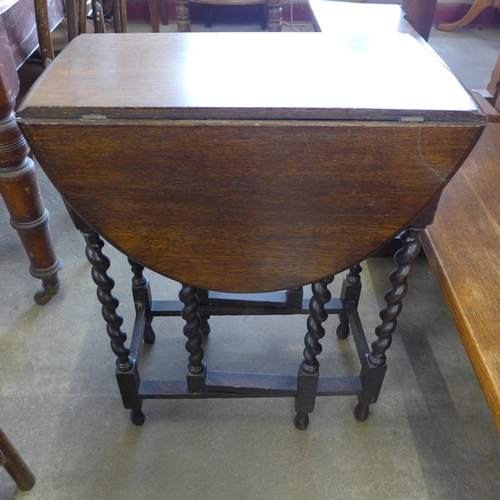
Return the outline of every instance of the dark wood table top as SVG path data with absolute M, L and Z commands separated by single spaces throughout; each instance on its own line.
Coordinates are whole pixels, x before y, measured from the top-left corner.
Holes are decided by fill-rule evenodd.
M 369 33 L 337 36 L 320 33 L 205 33 L 201 34 L 146 34 L 78 36 L 42 76 L 19 110 L 20 123 L 43 169 L 72 208 L 107 240 L 145 266 L 173 279 L 209 289 L 232 292 L 268 291 L 294 287 L 337 273 L 366 257 L 412 222 L 426 223 L 439 194 L 481 134 L 485 120 L 466 91 L 444 65 L 409 34 L 383 35 Z
M 383 34 L 351 32 L 338 34 L 302 33 L 212 33 L 130 34 L 125 37 L 105 35 L 105 40 L 88 35 L 81 36 L 62 52 L 31 98 L 25 101 L 22 116 L 64 117 L 80 117 L 84 114 L 102 114 L 110 118 L 220 118 L 337 119 L 400 119 L 404 116 L 415 116 L 433 120 L 470 120 L 478 116 L 476 105 L 458 81 L 440 61 L 430 56 L 412 36 L 401 34 Z

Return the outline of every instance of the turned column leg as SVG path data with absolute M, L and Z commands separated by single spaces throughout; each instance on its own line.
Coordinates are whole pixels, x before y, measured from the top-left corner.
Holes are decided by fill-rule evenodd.
M 205 390 L 206 369 L 206 365 L 203 360 L 204 352 L 202 345 L 201 318 L 199 314 L 199 300 L 197 296 L 197 289 L 192 286 L 183 284 L 179 295 L 179 299 L 184 306 L 180 314 L 186 323 L 182 331 L 187 338 L 185 348 L 189 354 L 188 363 L 187 384 L 189 392 L 201 392 Z
M 298 429 L 303 430 L 307 428 L 309 421 L 309 414 L 314 410 L 319 374 L 319 363 L 316 357 L 322 352 L 322 347 L 319 341 L 325 336 L 325 330 L 322 325 L 328 318 L 328 314 L 324 306 L 331 300 L 331 294 L 327 286 L 333 281 L 333 277 L 314 282 L 312 285 L 313 296 L 310 301 L 310 314 L 307 320 L 307 331 L 304 342 L 305 346 L 303 353 L 305 358 L 300 362 L 297 383 L 297 395 L 295 399 L 295 408 L 296 414 L 295 421 L 295 425 Z
M 146 323 L 144 331 L 143 339 L 146 344 L 153 344 L 156 339 L 156 335 L 152 327 L 153 316 L 151 314 L 152 298 L 148 279 L 143 275 L 144 267 L 141 265 L 129 258 L 128 261 L 131 266 L 131 269 L 133 273 L 132 284 L 132 291 L 135 305 L 140 304 L 145 308 L 146 316 Z
M 268 31 L 273 32 L 281 32 L 282 28 L 282 0 L 268 0 Z
M 28 156 L 29 148 L 16 122 L 13 110 L 19 89 L 19 82 L 10 49 L 5 43 L 0 42 L 1 58 L 4 64 L 0 76 L 0 193 L 9 212 L 12 227 L 17 230 L 30 262 L 30 275 L 41 280 L 43 289 L 37 292 L 33 298 L 37 304 L 46 304 L 58 292 L 60 285 L 58 273 L 62 268 L 62 263 L 55 253 L 48 222 L 49 215 L 43 204 L 33 161 Z
M 386 292 L 384 296 L 387 306 L 381 311 L 379 316 L 382 321 L 375 329 L 376 339 L 372 344 L 372 350 L 367 356 L 368 363 L 362 370 L 361 377 L 363 381 L 363 393 L 357 397 L 359 402 L 354 411 L 355 418 L 360 421 L 366 420 L 369 414 L 369 405 L 377 401 L 386 370 L 386 352 L 392 341 L 392 337 L 397 325 L 397 319 L 402 309 L 402 300 L 406 296 L 408 288 L 407 281 L 413 273 L 415 260 L 420 250 L 419 233 L 424 229 L 410 228 L 402 233 L 401 238 L 403 246 L 394 256 L 397 267 L 390 275 L 391 289 Z
M 189 9 L 188 0 L 176 0 L 176 10 L 178 30 L 180 32 L 191 32 L 190 14 Z
M 336 333 L 339 339 L 346 339 L 350 332 L 349 321 L 346 309 L 346 303 L 353 302 L 358 305 L 361 292 L 361 278 L 360 274 L 362 270 L 361 266 L 358 264 L 349 268 L 349 273 L 344 277 L 342 289 L 340 298 L 341 300 L 343 310 L 339 317 L 340 322 L 337 328 Z
M 139 387 L 140 381 L 135 361 L 130 356 L 130 350 L 125 344 L 128 335 L 120 329 L 124 320 L 116 311 L 119 305 L 118 299 L 112 295 L 112 291 L 115 285 L 113 279 L 108 276 L 107 271 L 110 266 L 110 261 L 102 252 L 104 242 L 97 233 L 87 226 L 82 220 L 78 218 L 78 226 L 86 242 L 86 255 L 88 260 L 92 265 L 91 275 L 94 282 L 97 286 L 97 297 L 102 306 L 102 315 L 106 323 L 106 328 L 110 341 L 111 348 L 116 357 L 116 376 L 124 407 L 131 410 L 130 414 L 132 422 L 136 425 L 142 425 L 145 420 L 145 414 L 142 408 L 142 400 L 139 396 Z

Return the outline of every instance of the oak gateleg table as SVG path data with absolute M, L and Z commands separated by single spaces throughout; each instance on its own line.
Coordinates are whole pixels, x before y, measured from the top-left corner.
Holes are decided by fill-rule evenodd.
M 408 34 L 383 35 L 348 31 L 341 33 L 193 33 L 81 36 L 73 40 L 44 74 L 19 109 L 18 121 L 43 169 L 70 208 L 76 226 L 81 229 L 116 362 L 116 374 L 123 401 L 136 425 L 144 422 L 143 400 L 154 398 L 295 397 L 296 428 L 306 429 L 317 395 L 355 395 L 359 399 L 354 414 L 360 421 L 367 419 L 370 405 L 377 400 L 386 369 L 386 354 L 419 249 L 419 232 L 432 221 L 441 192 L 478 140 L 486 121 L 467 92 L 432 51 Z M 297 360 L 298 372 L 287 375 L 212 371 L 203 360 L 204 337 L 218 334 L 208 326 L 211 315 L 270 315 L 307 314 L 303 359 Z M 357 310 L 361 287 L 361 262 L 402 231 L 403 248 L 395 255 L 396 265 L 374 342 L 369 347 Z M 139 369 L 142 344 L 155 342 L 154 317 L 177 315 L 185 319 L 187 375 L 174 380 L 144 380 Z M 325 377 L 318 372 L 324 325 L 329 313 L 339 316 L 337 335 L 342 339 L 352 333 L 361 364 L 357 376 Z M 103 247 L 104 239 L 128 257 L 132 270 L 132 290 L 136 313 L 130 345 L 123 329 Z M 143 269 L 147 268 L 180 283 L 179 301 L 154 301 Z M 340 298 L 332 298 L 328 286 L 336 274 L 346 271 Z M 312 283 L 313 296 L 309 304 L 303 300 L 302 286 Z

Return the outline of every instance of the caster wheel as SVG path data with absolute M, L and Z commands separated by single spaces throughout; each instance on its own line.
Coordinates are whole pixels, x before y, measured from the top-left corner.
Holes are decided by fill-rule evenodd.
M 340 323 L 337 328 L 336 333 L 337 337 L 342 340 L 344 340 L 348 338 L 350 331 L 348 322 L 340 322 Z
M 146 326 L 143 338 L 144 343 L 149 344 L 154 344 L 156 339 L 156 335 L 154 331 L 151 326 L 152 325 L 146 325 Z
M 40 305 L 44 305 L 48 303 L 55 294 L 56 293 L 49 293 L 42 289 L 37 291 L 34 295 L 34 300 L 36 304 Z
M 357 421 L 362 422 L 366 421 L 369 415 L 369 405 L 360 403 L 358 403 L 354 410 L 354 416 Z
M 295 417 L 294 423 L 296 428 L 300 430 L 304 430 L 307 429 L 309 422 L 309 415 L 306 413 L 297 413 Z
M 60 288 L 61 283 L 57 275 L 57 273 L 49 278 L 42 278 L 42 289 L 37 290 L 37 291 L 34 295 L 34 300 L 36 304 L 43 305 L 47 304 L 58 292 Z M 59 271 L 62 267 L 62 262 L 58 261 L 52 269 Z M 36 274 L 33 274 L 34 277 L 40 277 Z
M 133 424 L 137 426 L 142 426 L 145 422 L 146 418 L 146 414 L 142 408 L 138 408 L 140 409 L 134 409 L 130 411 L 130 418 Z

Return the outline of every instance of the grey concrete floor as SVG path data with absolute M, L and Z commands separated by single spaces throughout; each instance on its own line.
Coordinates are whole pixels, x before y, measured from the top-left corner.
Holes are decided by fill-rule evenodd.
M 2 299 L 0 303 L 0 369 L 1 425 L 35 473 L 38 482 L 32 492 L 19 492 L 5 471 L 0 469 L 0 499 L 61 500 L 129 499 L 286 500 L 304 499 L 485 500 L 500 499 L 500 438 L 426 258 L 420 256 L 388 356 L 388 370 L 380 398 L 366 423 L 357 423 L 352 415 L 356 397 L 319 398 L 308 431 L 297 431 L 293 424 L 293 400 L 284 399 L 169 401 L 145 401 L 147 420 L 143 427 L 134 427 L 122 406 L 114 376 L 114 361 L 84 254 L 83 239 L 74 228 L 58 195 L 39 169 L 40 188 L 51 215 L 51 226 L 58 255 L 64 260 L 61 291 L 47 306 L 37 306 L 32 298 L 38 284 L 28 273 L 27 259 L 16 233 L 11 229 L 5 206 L 0 203 L 0 270 Z M 211 336 L 206 345 L 209 368 L 274 369 L 295 375 L 301 355 L 305 317 L 213 319 Z M 485 88 L 500 48 L 500 36 L 497 30 L 463 30 L 450 34 L 432 32 L 431 43 L 467 86 Z M 177 320 L 155 319 L 158 342 L 145 350 L 146 371 L 158 375 L 169 368 L 184 371 L 182 324 Z M 364 263 L 361 314 L 371 340 L 385 289 L 389 288 L 388 273 L 394 266 L 391 258 L 371 259 Z M 357 368 L 352 340 L 340 341 L 335 337 L 336 318 L 329 318 L 321 361 L 324 371 L 350 373 Z M 104 249 L 113 262 L 109 274 L 116 279 L 115 295 L 120 299 L 125 331 L 131 332 L 133 311 L 130 294 L 130 270 L 124 258 L 108 246 Z M 156 298 L 174 298 L 178 290 L 177 284 L 148 272 Z M 462 60 L 471 53 L 474 69 Z M 341 282 L 338 277 L 331 288 L 336 292 Z

